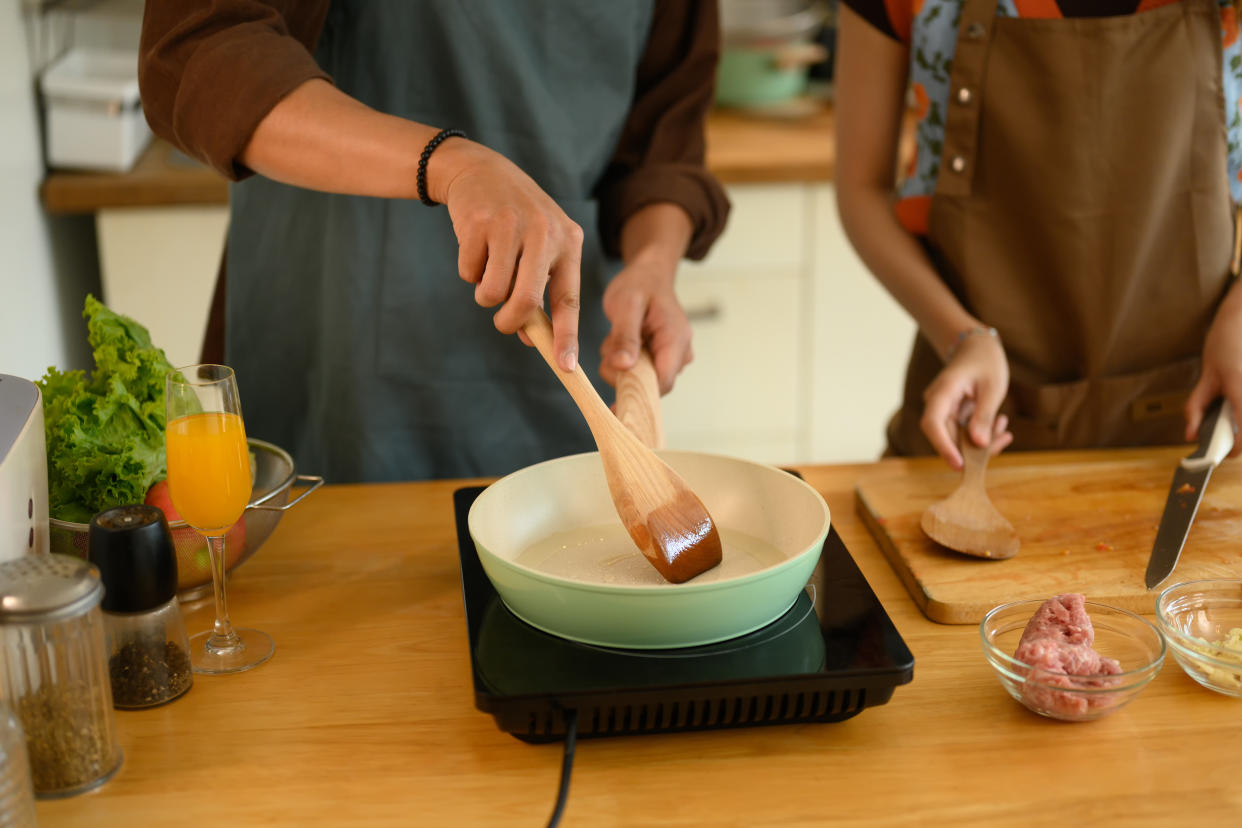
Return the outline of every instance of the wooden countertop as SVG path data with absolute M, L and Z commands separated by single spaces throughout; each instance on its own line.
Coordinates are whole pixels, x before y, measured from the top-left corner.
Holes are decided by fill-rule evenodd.
M 761 117 L 728 110 L 714 110 L 708 122 L 708 165 L 726 183 L 829 181 L 834 176 L 833 113 L 830 105 L 820 103 L 807 115 L 794 118 Z M 54 214 L 85 213 L 112 208 L 187 205 L 225 205 L 228 199 L 228 183 L 214 171 L 183 155 L 162 139 L 155 138 L 131 171 L 120 174 L 54 171 L 43 181 L 42 198 L 45 209 Z
M 326 486 L 286 514 L 273 537 L 229 582 L 233 620 L 271 633 L 278 647 L 272 661 L 251 672 L 225 677 L 198 677 L 188 695 L 163 708 L 115 714 L 125 762 L 117 777 L 90 795 L 38 804 L 40 824 L 49 826 L 226 825 L 544 825 L 555 801 L 562 747 L 526 744 L 499 730 L 473 701 L 451 497 L 460 480 L 409 484 Z M 984 662 L 975 626 L 938 626 L 921 615 L 854 513 L 853 483 L 870 465 L 802 468 L 830 505 L 835 526 L 916 658 L 914 682 L 897 688 L 892 699 L 845 722 L 580 740 L 563 826 L 802 826 L 828 823 L 901 825 L 1234 824 L 1242 809 L 1237 750 L 1242 741 L 1242 702 L 1201 689 L 1169 658 L 1157 679 L 1128 707 L 1097 723 L 1072 725 L 1038 718 L 1009 698 Z M 210 606 L 186 614 L 191 633 L 210 626 Z

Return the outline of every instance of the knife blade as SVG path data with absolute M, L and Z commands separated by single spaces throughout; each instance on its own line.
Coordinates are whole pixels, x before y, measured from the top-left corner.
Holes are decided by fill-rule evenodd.
M 1234 444 L 1234 423 L 1232 409 L 1227 399 L 1219 398 L 1209 406 L 1199 430 L 1199 445 L 1192 454 L 1181 460 L 1174 474 L 1147 568 L 1145 579 L 1147 588 L 1151 589 L 1165 580 L 1175 568 L 1203 495 L 1204 490 L 1214 469 L 1230 452 Z

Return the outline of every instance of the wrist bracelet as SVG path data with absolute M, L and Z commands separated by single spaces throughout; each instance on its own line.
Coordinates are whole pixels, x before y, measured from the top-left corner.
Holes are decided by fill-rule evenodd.
M 428 195 L 426 185 L 426 171 L 429 158 L 434 151 L 442 142 L 451 137 L 466 137 L 463 131 L 455 129 L 443 129 L 431 138 L 421 153 L 417 171 L 417 192 L 422 203 L 428 206 L 437 206 L 438 202 L 431 199 Z
M 976 335 L 988 335 L 999 339 L 999 333 L 994 327 L 982 325 L 964 330 L 958 333 L 956 339 L 946 352 L 943 362 L 947 365 L 952 360 L 963 343 L 970 337 Z

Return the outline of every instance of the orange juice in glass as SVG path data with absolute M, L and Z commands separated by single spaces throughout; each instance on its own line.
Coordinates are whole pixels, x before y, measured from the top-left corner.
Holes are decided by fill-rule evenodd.
M 212 674 L 239 672 L 267 661 L 275 649 L 270 637 L 255 629 L 234 629 L 229 620 L 226 585 L 225 534 L 244 513 L 252 491 L 249 453 L 235 376 L 226 365 L 193 365 L 170 372 L 165 383 L 167 481 L 173 505 L 187 523 L 208 538 L 216 612 L 213 630 L 191 637 L 191 659 L 194 672 Z
M 243 421 L 238 414 L 220 412 L 207 412 L 179 417 L 166 425 L 167 467 L 170 491 L 174 506 L 183 519 L 204 534 L 226 532 L 242 515 L 252 490 L 248 450 Z

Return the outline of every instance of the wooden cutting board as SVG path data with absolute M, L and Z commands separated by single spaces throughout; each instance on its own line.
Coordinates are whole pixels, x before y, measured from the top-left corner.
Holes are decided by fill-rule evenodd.
M 1018 556 L 1007 560 L 976 559 L 952 552 L 928 539 L 919 526 L 923 510 L 955 489 L 961 477 L 938 458 L 883 461 L 856 484 L 856 507 L 862 519 L 922 611 L 933 621 L 951 624 L 978 623 L 990 608 L 1005 602 L 1079 591 L 1092 600 L 1151 615 L 1160 589 L 1173 583 L 1201 578 L 1242 577 L 1242 460 L 1227 460 L 1212 474 L 1174 574 L 1154 590 L 1145 589 L 1144 574 L 1176 463 L 1194 449 L 1190 447 L 1003 454 L 988 467 L 988 492 L 996 507 L 1012 522 L 1022 542 Z

